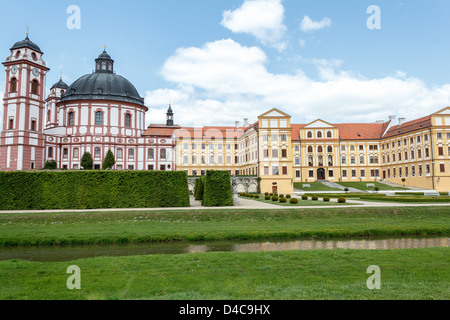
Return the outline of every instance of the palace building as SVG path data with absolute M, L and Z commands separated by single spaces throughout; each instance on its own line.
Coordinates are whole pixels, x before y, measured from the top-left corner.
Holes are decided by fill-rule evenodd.
M 291 123 L 291 116 L 276 108 L 261 114 L 254 124 L 245 119 L 242 125 L 195 128 L 175 125 L 173 109 L 169 105 L 166 124 L 155 124 L 145 127 L 145 115 L 148 109 L 132 83 L 114 72 L 114 61 L 105 50 L 94 60 L 95 72 L 82 76 L 69 86 L 61 79 L 52 86 L 47 97 L 45 87 L 46 75 L 49 69 L 43 59 L 43 51 L 27 37 L 14 44 L 10 50 L 10 55 L 3 64 L 6 69 L 6 83 L 3 114 L 3 130 L 0 134 L 0 171 L 41 170 L 47 161 L 55 160 L 59 169 L 81 170 L 81 157 L 86 151 L 92 154 L 95 169 L 100 169 L 108 149 L 114 153 L 116 161 L 114 170 L 182 170 L 193 176 L 204 175 L 207 170 L 227 170 L 233 175 L 246 175 L 260 177 L 261 192 L 293 193 L 294 182 L 312 182 L 318 180 L 326 180 L 335 182 L 384 180 L 398 184 L 440 191 L 450 191 L 450 106 L 420 119 L 408 121 L 391 116 L 389 120 L 372 123 L 355 123 L 335 124 L 319 119 L 308 124 Z

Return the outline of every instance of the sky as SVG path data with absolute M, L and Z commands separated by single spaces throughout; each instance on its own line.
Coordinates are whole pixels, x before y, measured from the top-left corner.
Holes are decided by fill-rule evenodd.
M 39 45 L 49 68 L 46 85 L 48 90 L 62 76 L 67 85 L 94 70 L 94 61 L 105 48 L 115 61 L 115 71 L 133 83 L 149 108 L 145 123 L 165 123 L 165 113 L 170 102 L 175 113 L 175 122 L 183 126 L 231 125 L 246 118 L 255 123 L 258 116 L 273 108 L 277 108 L 291 115 L 293 123 L 309 123 L 319 118 L 332 123 L 369 122 L 384 120 L 393 115 L 411 120 L 428 115 L 450 105 L 450 18 L 450 0 L 385 0 L 381 1 L 369 0 L 176 0 L 81 1 L 15 0 L 1 3 L 4 14 L 0 22 L 0 56 L 4 62 L 13 43 L 25 38 L 27 24 L 31 40 Z M 0 99 L 3 95 L 5 81 L 3 76 L 0 80 Z M 72 9 L 74 5 L 79 9 L 79 16 Z

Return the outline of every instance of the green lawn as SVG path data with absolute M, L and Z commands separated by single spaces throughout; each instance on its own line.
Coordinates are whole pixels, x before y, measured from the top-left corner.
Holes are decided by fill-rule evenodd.
M 60 214 L 54 213 L 4 214 L 0 215 L 0 246 L 11 245 L 24 245 L 28 246 L 47 245 L 130 243 L 173 241 L 226 240 L 253 239 L 277 239 L 313 237 L 336 237 L 410 235 L 424 235 L 433 234 L 437 235 L 450 234 L 450 218 L 447 207 L 434 207 L 368 208 L 354 207 L 305 209 L 305 208 L 294 209 L 281 207 L 277 210 L 249 210 L 239 209 L 221 210 L 195 209 L 187 211 L 112 212 L 92 213 L 68 213 Z
M 93 258 L 69 262 L 42 263 L 13 260 L 0 262 L 0 300 L 32 299 L 37 300 L 57 299 L 78 299 L 110 300 L 114 299 L 215 300 L 309 300 L 316 299 L 359 300 L 407 300 L 450 299 L 450 252 L 448 248 L 427 248 L 427 249 L 377 250 L 326 250 L 247 253 L 205 253 L 186 255 L 165 255 Z M 65 283 L 70 275 L 65 272 L 71 264 L 81 268 L 81 290 L 68 290 Z M 366 283 L 371 274 L 367 274 L 368 267 L 374 265 L 381 268 L 381 290 L 368 290 Z
M 392 187 L 388 185 L 378 182 L 372 182 L 368 181 L 370 182 L 337 182 L 337 184 L 341 185 L 346 188 L 354 188 L 363 191 L 373 191 L 375 187 L 371 187 L 367 188 L 367 184 L 373 184 L 381 190 L 409 190 L 408 188 L 398 187 Z
M 308 182 L 300 183 L 296 182 L 295 184 L 294 182 L 294 188 L 304 191 L 342 191 L 341 189 L 335 188 L 331 188 L 319 182 L 314 182 L 310 183 Z M 311 188 L 303 188 L 304 183 L 311 186 Z

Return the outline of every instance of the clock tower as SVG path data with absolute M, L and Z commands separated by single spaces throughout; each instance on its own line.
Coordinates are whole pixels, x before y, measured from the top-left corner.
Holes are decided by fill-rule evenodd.
M 42 58 L 43 53 L 37 45 L 30 40 L 27 32 L 26 38 L 14 44 L 10 55 L 3 64 L 6 69 L 6 83 L 3 102 L 3 128 L 0 134 L 0 171 L 13 171 L 42 169 L 44 165 L 44 146 L 45 142 L 44 135 L 45 82 L 46 74 L 49 70 Z

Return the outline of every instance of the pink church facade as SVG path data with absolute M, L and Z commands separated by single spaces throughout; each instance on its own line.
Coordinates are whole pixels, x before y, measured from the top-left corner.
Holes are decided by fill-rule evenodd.
M 82 76 L 69 86 L 61 80 L 51 87 L 49 95 L 45 98 L 46 73 L 50 70 L 42 58 L 43 53 L 38 46 L 29 39 L 27 34 L 26 39 L 18 42 L 10 49 L 11 53 L 3 64 L 6 69 L 6 82 L 3 113 L 3 129 L 0 135 L 0 171 L 41 170 L 47 161 L 55 160 L 59 169 L 81 170 L 80 160 L 85 152 L 91 153 L 94 163 L 94 169 L 100 169 L 108 149 L 114 153 L 116 161 L 115 170 L 176 170 L 175 143 L 172 133 L 180 127 L 173 124 L 173 110 L 169 107 L 166 125 L 155 125 L 145 128 L 145 115 L 148 110 L 138 92 L 131 82 L 114 72 L 114 61 L 104 50 L 95 61 L 95 72 Z

